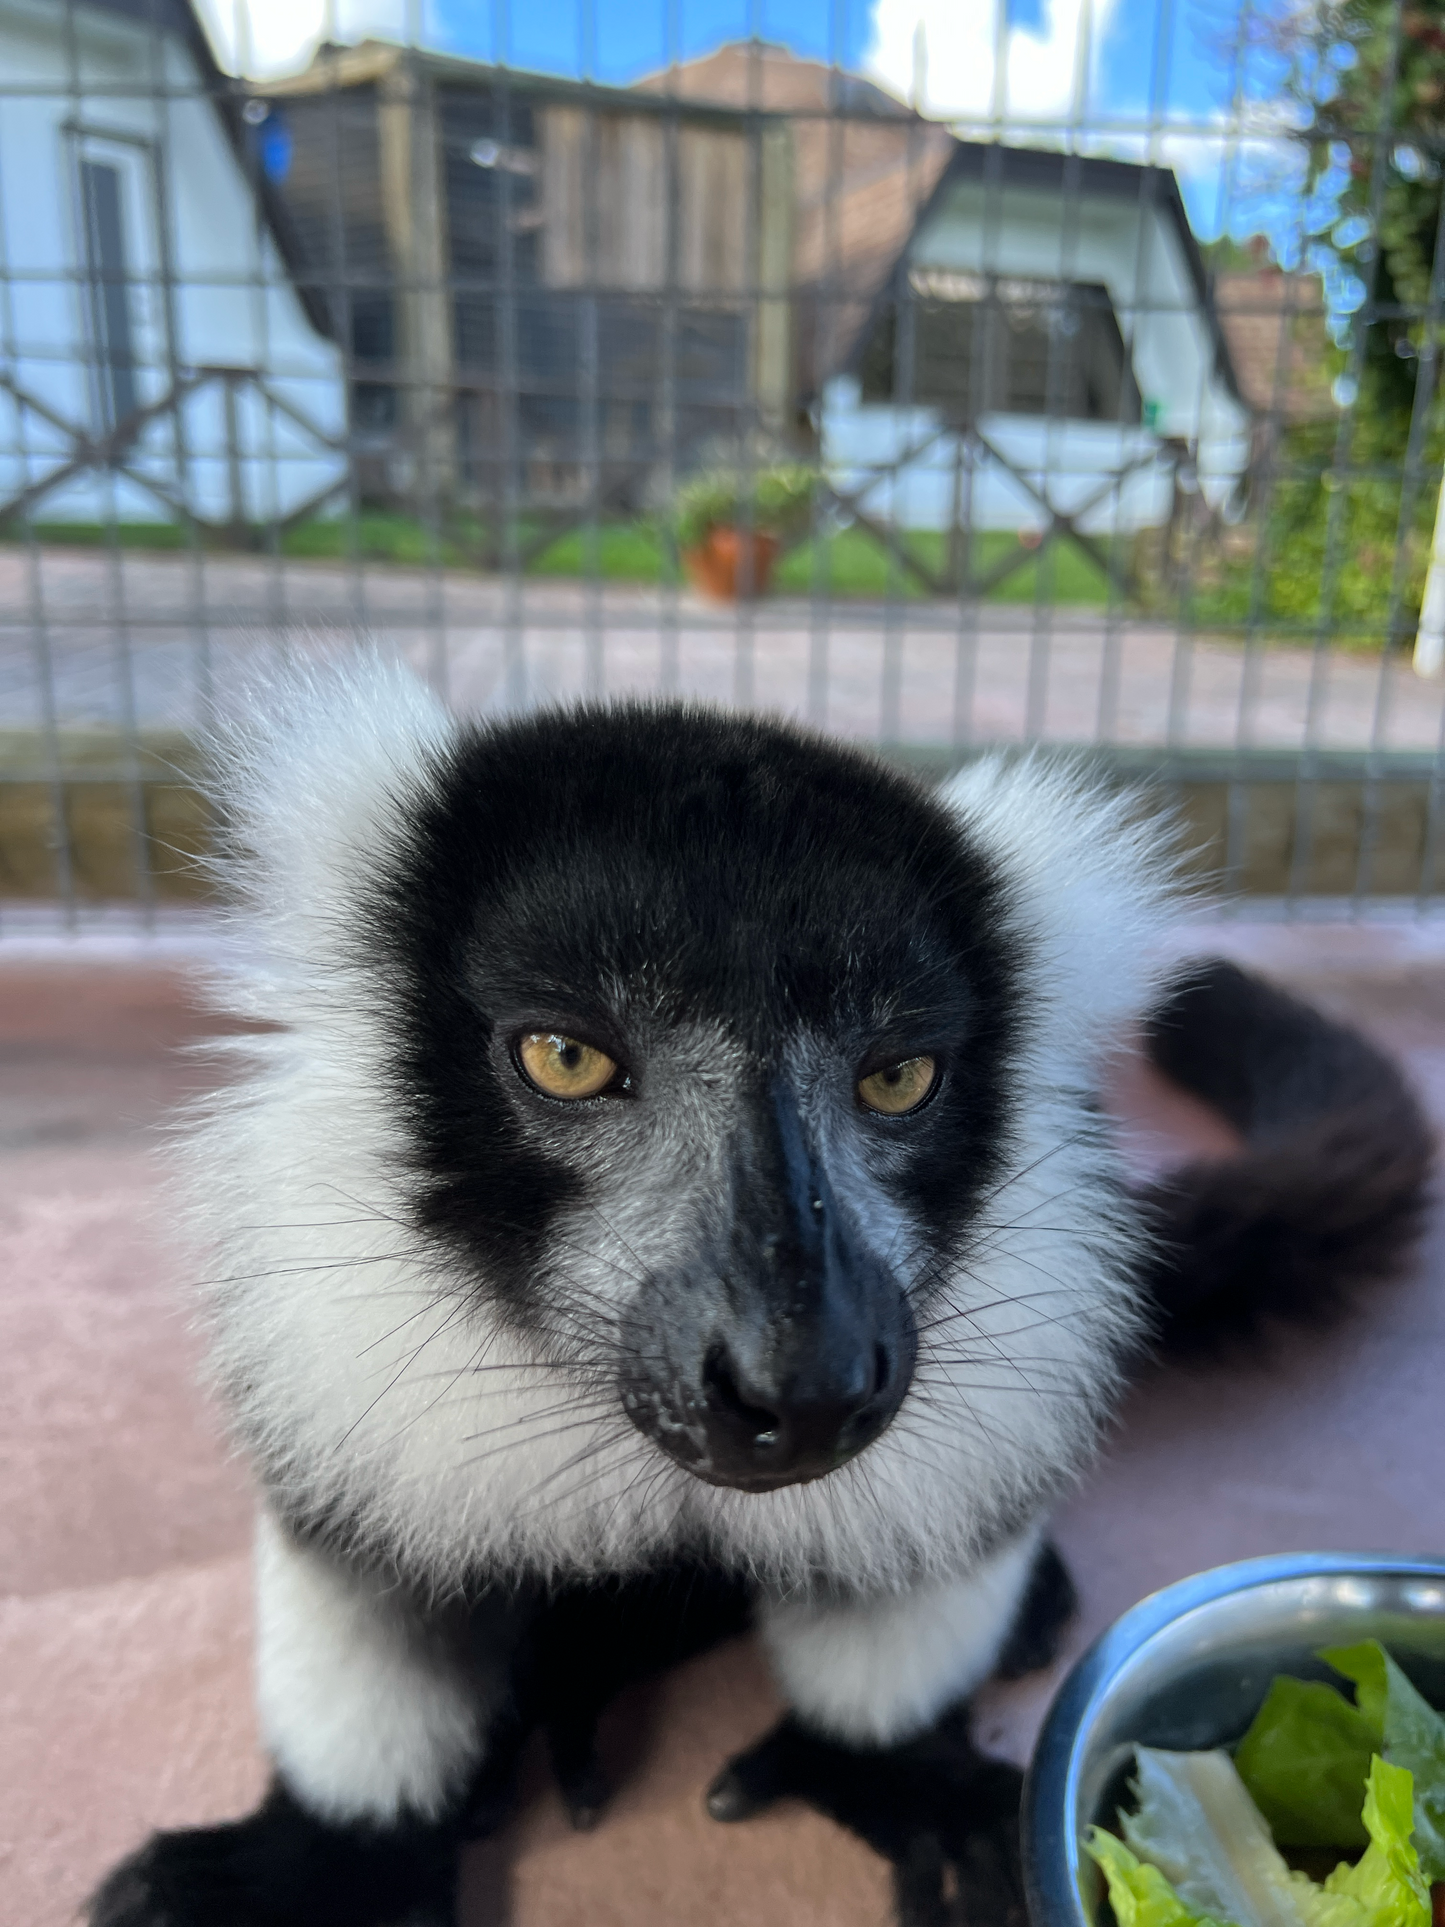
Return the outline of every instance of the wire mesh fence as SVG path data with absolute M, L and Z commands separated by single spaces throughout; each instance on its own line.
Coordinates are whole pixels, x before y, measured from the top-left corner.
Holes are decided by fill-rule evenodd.
M 1067 744 L 1182 799 L 1204 866 L 1234 893 L 1430 907 L 1438 896 L 1445 775 L 1445 530 L 1435 542 L 1445 431 L 1438 399 L 1445 40 L 1438 6 L 1351 0 L 1297 10 L 1285 0 L 1056 0 L 1043 11 L 943 8 L 912 31 L 891 0 L 855 21 L 842 0 L 789 16 L 804 53 L 767 38 L 756 6 L 714 47 L 697 42 L 678 0 L 660 0 L 651 60 L 612 80 L 595 8 L 539 10 L 525 64 L 505 4 L 459 37 L 414 11 L 398 37 L 339 45 L 342 21 L 265 79 L 248 8 L 203 20 L 185 0 L 0 0 L 0 899 L 155 906 L 197 892 L 196 733 L 269 652 L 344 650 L 360 635 L 404 654 L 463 711 L 642 691 L 782 710 L 936 772 L 993 745 Z

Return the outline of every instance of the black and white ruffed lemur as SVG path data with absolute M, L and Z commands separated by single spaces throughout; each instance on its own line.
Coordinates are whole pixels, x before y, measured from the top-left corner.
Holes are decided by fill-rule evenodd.
M 240 1823 L 154 1836 L 90 1902 L 93 1927 L 433 1927 L 452 1921 L 459 1844 L 504 1814 L 519 1746 L 540 1724 L 575 1818 L 591 1821 L 605 1796 L 592 1743 L 597 1712 L 623 1681 L 750 1622 L 791 1709 L 779 1728 L 721 1771 L 707 1798 L 717 1819 L 740 1819 L 783 1793 L 812 1800 L 892 1858 L 902 1919 L 940 1922 L 959 1879 L 992 1890 L 970 1917 L 1013 1912 L 1018 1775 L 969 1744 L 966 1703 L 984 1679 L 1045 1662 L 1071 1604 L 1068 1579 L 1045 1537 L 1050 1508 L 1086 1463 L 1134 1363 L 1148 1348 L 1327 1310 L 1357 1285 L 1398 1270 L 1418 1227 L 1432 1146 L 1399 1074 L 1364 1040 L 1222 962 L 1171 971 L 1158 961 L 1171 898 L 1166 841 L 1136 809 L 1048 759 L 984 760 L 933 792 L 855 749 L 777 722 L 664 703 L 554 709 L 489 723 L 456 721 L 407 672 L 360 653 L 347 665 L 282 676 L 220 747 L 218 789 L 240 931 L 223 1005 L 273 1027 L 229 1044 L 240 1073 L 177 1134 L 215 1376 L 259 1486 L 257 1695 L 274 1790 Z M 1156 1063 L 1238 1127 L 1243 1152 L 1131 1195 L 1096 1097 L 1100 1057 L 1139 1022 Z

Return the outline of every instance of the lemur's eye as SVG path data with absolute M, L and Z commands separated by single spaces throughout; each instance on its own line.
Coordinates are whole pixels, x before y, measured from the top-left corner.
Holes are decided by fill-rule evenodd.
M 619 1067 L 615 1061 L 597 1048 L 561 1034 L 539 1032 L 525 1035 L 517 1046 L 517 1059 L 527 1079 L 542 1093 L 558 1099 L 584 1099 L 597 1095 L 609 1086 L 617 1076 Z
M 937 1062 L 932 1056 L 918 1056 L 881 1069 L 860 1080 L 857 1086 L 857 1095 L 865 1109 L 887 1116 L 899 1116 L 916 1109 L 930 1095 L 937 1081 Z

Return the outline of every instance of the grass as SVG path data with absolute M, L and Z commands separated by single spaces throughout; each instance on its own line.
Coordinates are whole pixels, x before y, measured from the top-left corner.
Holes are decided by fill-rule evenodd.
M 595 572 L 601 579 L 642 583 L 676 582 L 679 578 L 670 553 L 656 531 L 644 523 L 600 525 L 594 530 L 574 529 L 559 537 L 529 564 L 527 574 L 548 577 L 580 577 Z
M 793 595 L 823 594 L 843 598 L 928 597 L 926 586 L 899 559 L 862 530 L 850 527 L 819 541 L 802 544 L 781 557 L 774 574 L 774 592 Z M 595 571 L 603 579 L 655 584 L 675 580 L 671 559 L 657 533 L 644 523 L 575 530 L 561 537 L 531 563 L 529 574 L 574 578 Z M 1060 545 L 1044 563 L 1053 578 L 1044 582 L 1045 600 L 1079 606 L 1101 606 L 1108 600 L 1108 582 L 1093 563 L 1070 545 Z M 899 534 L 898 543 L 940 579 L 947 567 L 947 539 L 941 532 L 915 531 Z M 1032 557 L 989 594 L 989 600 L 1002 603 L 1031 603 L 1037 594 L 1041 557 Z M 973 573 L 982 573 L 1016 548 L 1014 537 L 1006 532 L 981 532 L 973 538 Z
M 74 522 L 32 524 L 32 532 L 37 540 L 47 544 L 82 547 L 105 547 L 113 545 L 128 549 L 159 551 L 172 551 L 186 549 L 190 544 L 189 532 L 181 525 L 143 522 L 107 524 Z M 8 524 L 0 532 L 0 539 L 12 543 L 25 539 L 21 530 Z
M 282 532 L 276 545 L 282 555 L 297 560 L 363 560 L 405 566 L 442 566 L 477 569 L 488 565 L 486 530 L 477 518 L 455 517 L 438 533 L 408 515 L 369 510 L 353 519 L 316 519 Z M 842 597 L 927 599 L 928 589 L 897 557 L 860 529 L 853 527 L 794 549 L 781 558 L 774 577 L 775 592 L 792 595 L 821 594 Z M 567 530 L 529 560 L 525 573 L 540 578 L 575 579 L 594 574 L 607 581 L 659 584 L 678 580 L 669 548 L 656 526 L 639 521 Z M 1046 603 L 1074 606 L 1103 606 L 1109 594 L 1106 579 L 1088 557 L 1063 541 L 1027 562 L 989 593 L 988 601 L 1006 604 L 1029 604 L 1042 591 Z M 34 524 L 36 538 L 48 543 L 96 547 L 113 542 L 127 550 L 175 551 L 191 546 L 191 534 L 180 525 L 124 522 L 113 527 L 75 523 Z M 947 569 L 947 538 L 939 531 L 900 532 L 896 541 L 940 579 Z M 1016 548 L 1014 537 L 1007 532 L 979 532 L 972 540 L 972 570 L 981 575 Z M 542 536 L 540 526 L 523 522 L 517 530 L 517 547 L 524 552 Z M 255 532 L 258 550 L 270 548 L 266 530 Z M 222 547 L 218 542 L 202 540 L 201 547 Z
M 774 578 L 780 592 L 805 594 L 813 590 L 838 596 L 882 597 L 891 593 L 915 599 L 929 595 L 922 581 L 885 547 L 857 528 L 848 528 L 820 542 L 802 545 L 781 560 Z M 988 593 L 989 602 L 1018 604 L 1034 602 L 1043 570 L 1043 595 L 1046 602 L 1079 606 L 1103 606 L 1108 598 L 1108 583 L 1102 572 L 1083 554 L 1066 543 L 1030 558 Z M 898 548 L 912 553 L 937 579 L 946 576 L 948 538 L 940 531 L 911 531 L 897 536 Z M 973 575 L 982 575 L 1016 550 L 1016 540 L 1009 532 L 981 531 L 972 538 L 970 562 Z

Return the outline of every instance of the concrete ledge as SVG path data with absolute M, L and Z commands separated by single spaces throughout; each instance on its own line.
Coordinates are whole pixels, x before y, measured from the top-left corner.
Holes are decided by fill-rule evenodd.
M 177 731 L 145 731 L 131 744 L 109 730 L 62 731 L 53 742 L 39 732 L 0 731 L 0 898 L 43 899 L 72 894 L 82 901 L 128 900 L 193 901 L 208 895 L 208 884 L 196 861 L 211 847 L 213 816 L 197 784 L 202 761 L 192 741 Z
M 1445 889 L 1445 766 L 1421 755 L 1246 753 L 1084 747 L 1068 754 L 1109 781 L 1137 786 L 1179 817 L 1189 874 L 1227 892 L 1252 896 L 1431 897 Z M 198 861 L 211 847 L 215 822 L 198 783 L 202 760 L 194 742 L 178 731 L 144 731 L 133 744 L 104 730 L 66 730 L 52 744 L 39 732 L 0 732 L 0 898 L 43 900 L 69 895 L 83 902 L 126 901 L 195 902 L 209 895 L 209 883 Z M 884 757 L 936 782 L 970 758 L 941 748 L 902 746 L 884 749 Z
M 1445 763 L 1420 754 L 1246 752 L 1091 745 L 1064 753 L 1108 781 L 1131 786 L 1176 815 L 1187 874 L 1228 895 L 1417 898 L 1437 895 L 1445 883 Z M 929 780 L 940 780 L 971 756 L 901 745 L 881 753 Z

